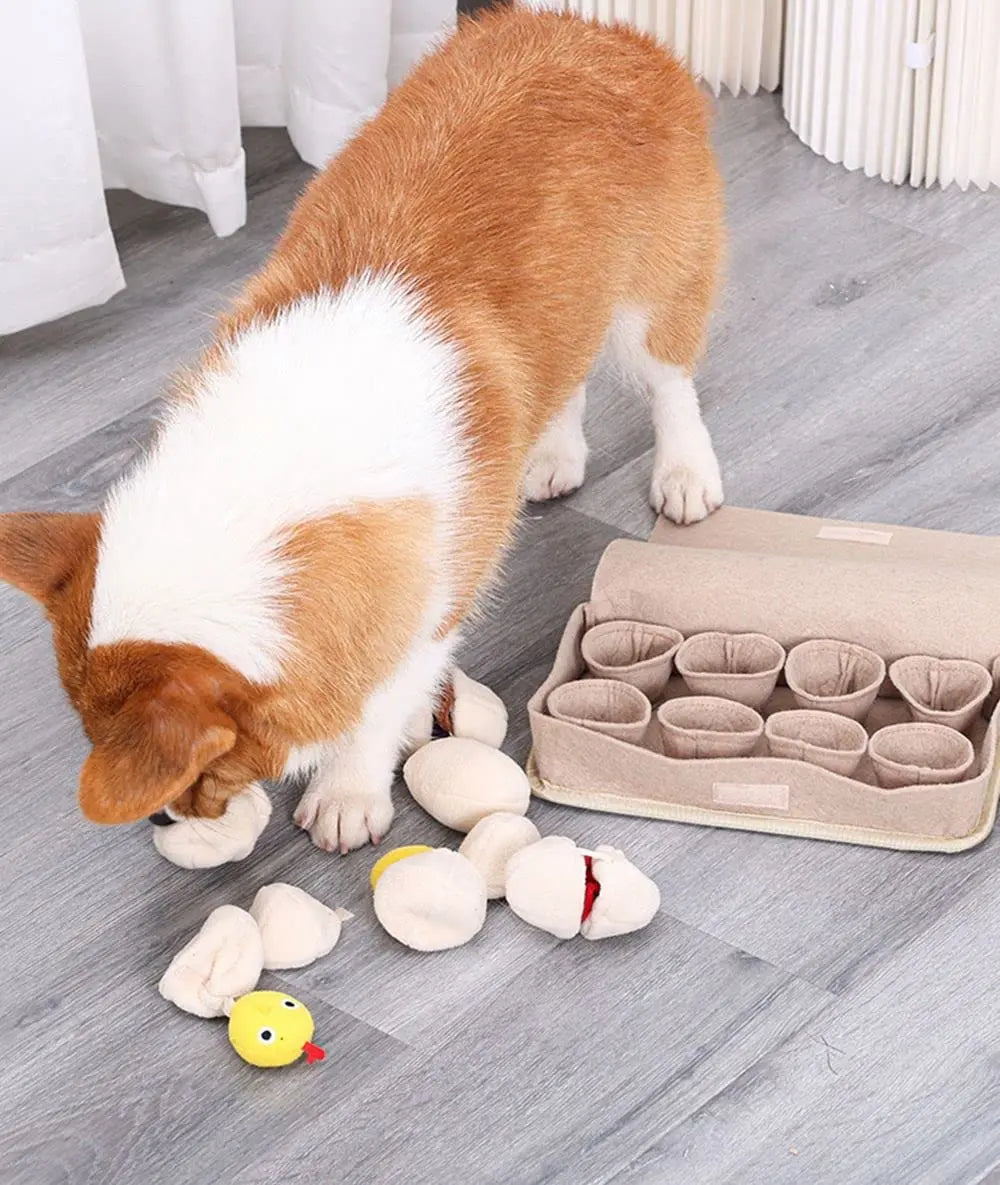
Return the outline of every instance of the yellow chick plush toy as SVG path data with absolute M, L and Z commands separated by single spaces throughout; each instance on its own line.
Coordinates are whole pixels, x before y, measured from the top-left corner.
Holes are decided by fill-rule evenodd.
M 228 1034 L 230 1042 L 237 1053 L 245 1062 L 256 1067 L 270 1068 L 290 1065 L 304 1054 L 309 1064 L 325 1058 L 325 1051 L 311 1042 L 314 1031 L 314 1022 L 309 1010 L 299 1001 L 281 992 L 261 990 L 249 993 L 236 1000 L 229 1015 Z

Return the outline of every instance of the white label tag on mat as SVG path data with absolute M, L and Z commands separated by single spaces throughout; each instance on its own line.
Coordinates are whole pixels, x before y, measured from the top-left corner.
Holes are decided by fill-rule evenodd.
M 718 782 L 713 784 L 713 803 L 724 806 L 736 806 L 748 808 L 763 808 L 781 810 L 789 810 L 790 790 L 789 785 L 758 783 L 734 783 Z
M 891 542 L 893 532 L 859 527 L 827 525 L 818 530 L 817 538 L 831 541 L 854 542 L 885 546 Z

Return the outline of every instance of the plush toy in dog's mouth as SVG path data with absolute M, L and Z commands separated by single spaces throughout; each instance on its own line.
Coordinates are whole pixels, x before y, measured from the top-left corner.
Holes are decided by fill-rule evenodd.
M 271 803 L 264 789 L 256 782 L 244 791 L 232 796 L 227 802 L 225 811 L 217 818 L 179 815 L 169 806 L 151 816 L 153 842 L 158 852 L 172 862 L 186 868 L 206 868 L 243 859 L 251 853 L 271 814 Z

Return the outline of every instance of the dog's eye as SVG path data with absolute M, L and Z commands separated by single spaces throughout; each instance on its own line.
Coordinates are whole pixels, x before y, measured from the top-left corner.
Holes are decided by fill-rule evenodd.
M 273 1032 L 270 1028 L 264 1028 L 258 1032 L 259 1040 L 263 1043 L 268 1044 L 273 1043 L 275 1036 Z

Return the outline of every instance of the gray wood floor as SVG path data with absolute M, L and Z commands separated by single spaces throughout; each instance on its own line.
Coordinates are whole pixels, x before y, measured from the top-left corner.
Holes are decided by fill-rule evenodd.
M 156 857 L 147 825 L 102 831 L 79 818 L 73 798 L 84 742 L 57 684 L 46 630 L 32 604 L 0 588 L 0 850 L 4 890 L 0 930 L 0 1180 L 6 1185 L 147 1183 L 237 1185 L 331 1181 L 385 1185 L 743 1185 L 801 1183 L 944 1185 L 1000 1180 L 1000 872 L 994 840 L 963 856 L 908 855 L 585 814 L 540 804 L 532 810 L 542 830 L 627 847 L 663 888 L 664 912 L 644 934 L 603 944 L 557 943 L 496 906 L 476 943 L 437 957 L 399 949 L 374 924 L 365 882 L 372 856 L 324 857 L 291 825 L 292 791 L 278 792 L 274 820 L 252 861 L 210 873 L 186 874 Z M 735 504 L 1000 533 L 1000 202 L 995 195 L 899 191 L 826 165 L 785 132 L 774 98 L 722 102 L 717 137 L 730 191 L 731 270 L 700 384 Z M 205 339 L 213 312 L 262 258 L 308 174 L 279 132 L 252 132 L 249 138 L 252 196 L 247 229 L 217 241 L 202 217 L 117 194 L 111 206 L 129 288 L 108 305 L 0 342 L 0 509 L 92 506 L 146 437 L 163 379 Z M 510 752 L 526 754 L 525 700 L 549 665 L 558 632 L 611 538 L 648 533 L 649 428 L 641 405 L 599 374 L 591 404 L 592 478 L 576 497 L 528 515 L 500 605 L 469 646 L 465 665 L 503 694 L 514 712 Z M 171 954 L 217 903 L 248 904 L 257 885 L 284 878 L 357 913 L 332 956 L 279 982 L 312 1005 L 328 1062 L 266 1075 L 236 1062 L 220 1025 L 183 1015 L 159 999 L 154 984 Z M 394 841 L 453 841 L 399 791 Z

